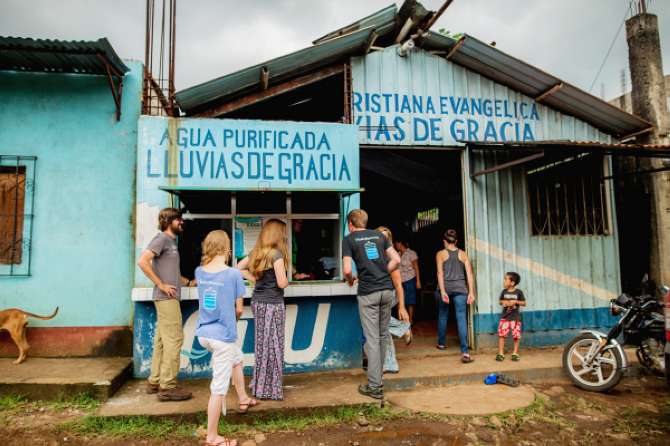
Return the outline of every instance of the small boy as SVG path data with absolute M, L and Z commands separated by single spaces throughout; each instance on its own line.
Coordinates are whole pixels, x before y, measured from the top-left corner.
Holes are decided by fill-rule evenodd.
M 503 282 L 504 288 L 500 295 L 499 300 L 500 304 L 503 308 L 501 317 L 498 328 L 499 344 L 499 351 L 496 357 L 497 362 L 505 360 L 504 351 L 505 337 L 507 337 L 511 331 L 514 343 L 514 349 L 511 357 L 513 361 L 519 361 L 520 357 L 518 351 L 521 334 L 521 320 L 520 307 L 526 305 L 525 297 L 523 293 L 517 286 L 520 281 L 520 275 L 515 272 L 506 272 Z

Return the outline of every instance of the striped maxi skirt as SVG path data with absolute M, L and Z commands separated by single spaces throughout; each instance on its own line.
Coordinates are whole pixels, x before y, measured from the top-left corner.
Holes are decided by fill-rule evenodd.
M 249 386 L 254 397 L 269 400 L 283 400 L 283 380 L 285 325 L 285 303 L 277 304 L 251 301 L 252 310 L 254 318 L 254 327 L 255 337 L 254 342 L 255 362 L 253 376 Z

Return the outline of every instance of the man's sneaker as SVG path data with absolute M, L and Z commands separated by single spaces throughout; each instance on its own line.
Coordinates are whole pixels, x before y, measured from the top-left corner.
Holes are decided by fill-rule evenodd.
M 183 401 L 192 398 L 192 393 L 177 387 L 174 388 L 166 389 L 160 389 L 157 394 L 158 400 L 163 401 Z
M 384 396 L 382 387 L 372 387 L 367 384 L 361 384 L 358 388 L 358 392 L 363 395 L 371 397 L 377 399 L 383 400 Z
M 158 384 L 153 384 L 147 381 L 145 390 L 146 394 L 155 394 L 159 392 L 159 388 L 160 389 Z

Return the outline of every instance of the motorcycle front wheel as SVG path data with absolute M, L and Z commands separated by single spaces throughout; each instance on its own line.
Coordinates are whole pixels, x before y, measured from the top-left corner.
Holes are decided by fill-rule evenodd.
M 606 348 L 601 352 L 587 365 L 586 358 L 600 348 L 600 343 L 597 337 L 589 333 L 585 333 L 573 338 L 563 351 L 563 369 L 573 383 L 584 390 L 596 392 L 605 392 L 616 386 L 622 378 L 624 361 L 619 350 L 615 348 Z

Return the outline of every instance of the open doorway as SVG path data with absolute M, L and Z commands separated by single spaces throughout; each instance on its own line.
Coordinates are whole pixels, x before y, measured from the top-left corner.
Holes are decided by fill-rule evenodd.
M 396 239 L 401 238 L 409 242 L 410 248 L 417 252 L 422 286 L 417 295 L 413 330 L 417 343 L 426 346 L 435 345 L 437 335 L 437 303 L 435 293 L 437 286 L 435 255 L 443 247 L 442 236 L 446 229 L 455 228 L 459 235 L 459 246 L 463 247 L 464 229 L 461 152 L 449 150 L 400 149 L 369 149 L 361 148 L 361 185 L 365 190 L 361 196 L 361 205 L 369 214 L 368 228 L 386 226 L 392 231 Z M 449 316 L 447 345 L 458 346 L 454 312 L 452 307 Z

